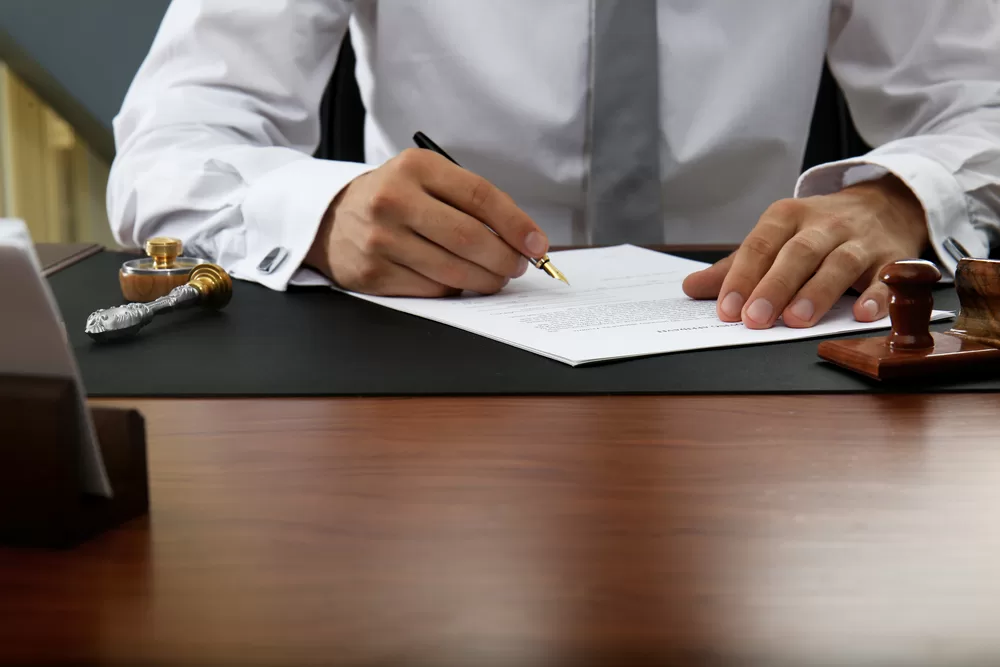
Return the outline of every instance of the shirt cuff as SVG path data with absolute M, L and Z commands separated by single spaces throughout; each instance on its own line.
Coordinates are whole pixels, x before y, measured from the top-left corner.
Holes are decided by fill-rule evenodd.
M 987 239 L 973 227 L 962 188 L 951 173 L 939 163 L 918 154 L 879 154 L 874 152 L 862 157 L 820 165 L 809 169 L 798 178 L 794 196 L 798 197 L 831 194 L 856 184 L 879 179 L 892 173 L 910 189 L 921 203 L 925 212 L 930 244 L 937 256 L 944 280 L 952 281 L 958 262 L 943 246 L 948 237 L 958 242 L 974 257 L 987 257 L 989 253 Z
M 289 284 L 324 284 L 325 278 L 301 265 L 314 240 L 323 217 L 333 200 L 346 185 L 359 176 L 373 169 L 375 165 L 304 158 L 277 168 L 256 181 L 246 195 L 241 206 L 242 218 L 246 227 L 246 253 L 230 270 L 233 277 L 258 283 L 275 290 L 284 291 Z M 280 263 L 271 262 L 271 271 L 262 270 L 261 263 L 273 253 Z

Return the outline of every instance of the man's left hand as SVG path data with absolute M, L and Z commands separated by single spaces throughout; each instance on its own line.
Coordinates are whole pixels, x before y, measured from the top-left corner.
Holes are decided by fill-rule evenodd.
M 809 327 L 815 324 L 850 287 L 861 293 L 853 308 L 855 318 L 863 323 L 883 318 L 888 310 L 888 289 L 878 278 L 879 269 L 894 261 L 919 257 L 928 245 L 928 235 L 923 207 L 909 188 L 893 176 L 856 185 L 834 194 L 783 200 L 771 205 L 735 253 L 707 269 L 690 274 L 683 283 L 685 294 L 698 299 L 717 298 L 718 317 L 727 322 L 743 321 L 750 329 L 770 328 L 780 316 L 789 327 Z

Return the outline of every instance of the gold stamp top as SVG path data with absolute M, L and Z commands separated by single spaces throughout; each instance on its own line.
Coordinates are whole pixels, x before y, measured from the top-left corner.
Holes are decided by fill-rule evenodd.
M 155 237 L 148 240 L 145 245 L 146 254 L 154 259 L 154 268 L 159 269 L 173 268 L 176 258 L 181 255 L 183 248 L 182 242 L 179 239 L 167 237 Z

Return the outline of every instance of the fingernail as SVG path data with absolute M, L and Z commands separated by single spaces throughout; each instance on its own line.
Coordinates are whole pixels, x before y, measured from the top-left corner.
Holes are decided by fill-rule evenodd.
M 528 266 L 528 262 L 526 258 L 522 257 L 518 261 L 518 266 L 513 277 L 518 278 L 522 276 L 527 272 Z
M 862 305 L 862 309 L 871 319 L 875 319 L 878 315 L 879 309 L 878 303 L 872 299 L 867 299 Z
M 744 301 L 743 297 L 738 292 L 730 292 L 723 300 L 720 307 L 723 314 L 727 317 L 735 319 L 739 317 Z
M 538 232 L 530 232 L 525 239 L 525 246 L 534 257 L 539 257 L 545 253 L 547 246 L 547 242 L 544 236 Z
M 803 321 L 810 321 L 816 311 L 813 303 L 810 299 L 803 298 L 796 301 L 789 310 L 790 314 L 796 318 Z
M 751 303 L 746 312 L 748 318 L 758 324 L 768 324 L 772 315 L 774 310 L 772 305 L 768 300 L 760 298 Z

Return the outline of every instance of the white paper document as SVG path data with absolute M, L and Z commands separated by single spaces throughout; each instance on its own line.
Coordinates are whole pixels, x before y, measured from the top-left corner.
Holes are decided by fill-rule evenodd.
M 717 318 L 715 300 L 697 301 L 684 295 L 681 286 L 685 276 L 708 265 L 629 245 L 612 247 L 554 252 L 549 257 L 572 284 L 566 285 L 533 268 L 496 295 L 485 296 L 468 294 L 442 299 L 380 297 L 351 293 L 358 298 L 482 335 L 574 366 L 602 361 L 698 349 L 739 346 L 809 338 L 890 327 L 889 317 L 874 323 L 858 323 L 852 315 L 853 298 L 843 297 L 819 323 L 807 329 L 785 327 L 780 321 L 768 330 L 750 330 L 741 323 L 724 323 Z M 945 319 L 953 314 L 935 310 L 933 319 Z
M 0 295 L 0 374 L 44 376 L 69 378 L 75 383 L 78 395 L 77 414 L 83 439 L 79 450 L 82 490 L 107 497 L 113 495 L 86 402 L 86 395 L 53 295 L 41 273 L 41 268 L 25 225 L 20 220 L 0 219 L 0 285 L 4 286 Z M 29 448 L 33 443 L 16 443 Z

